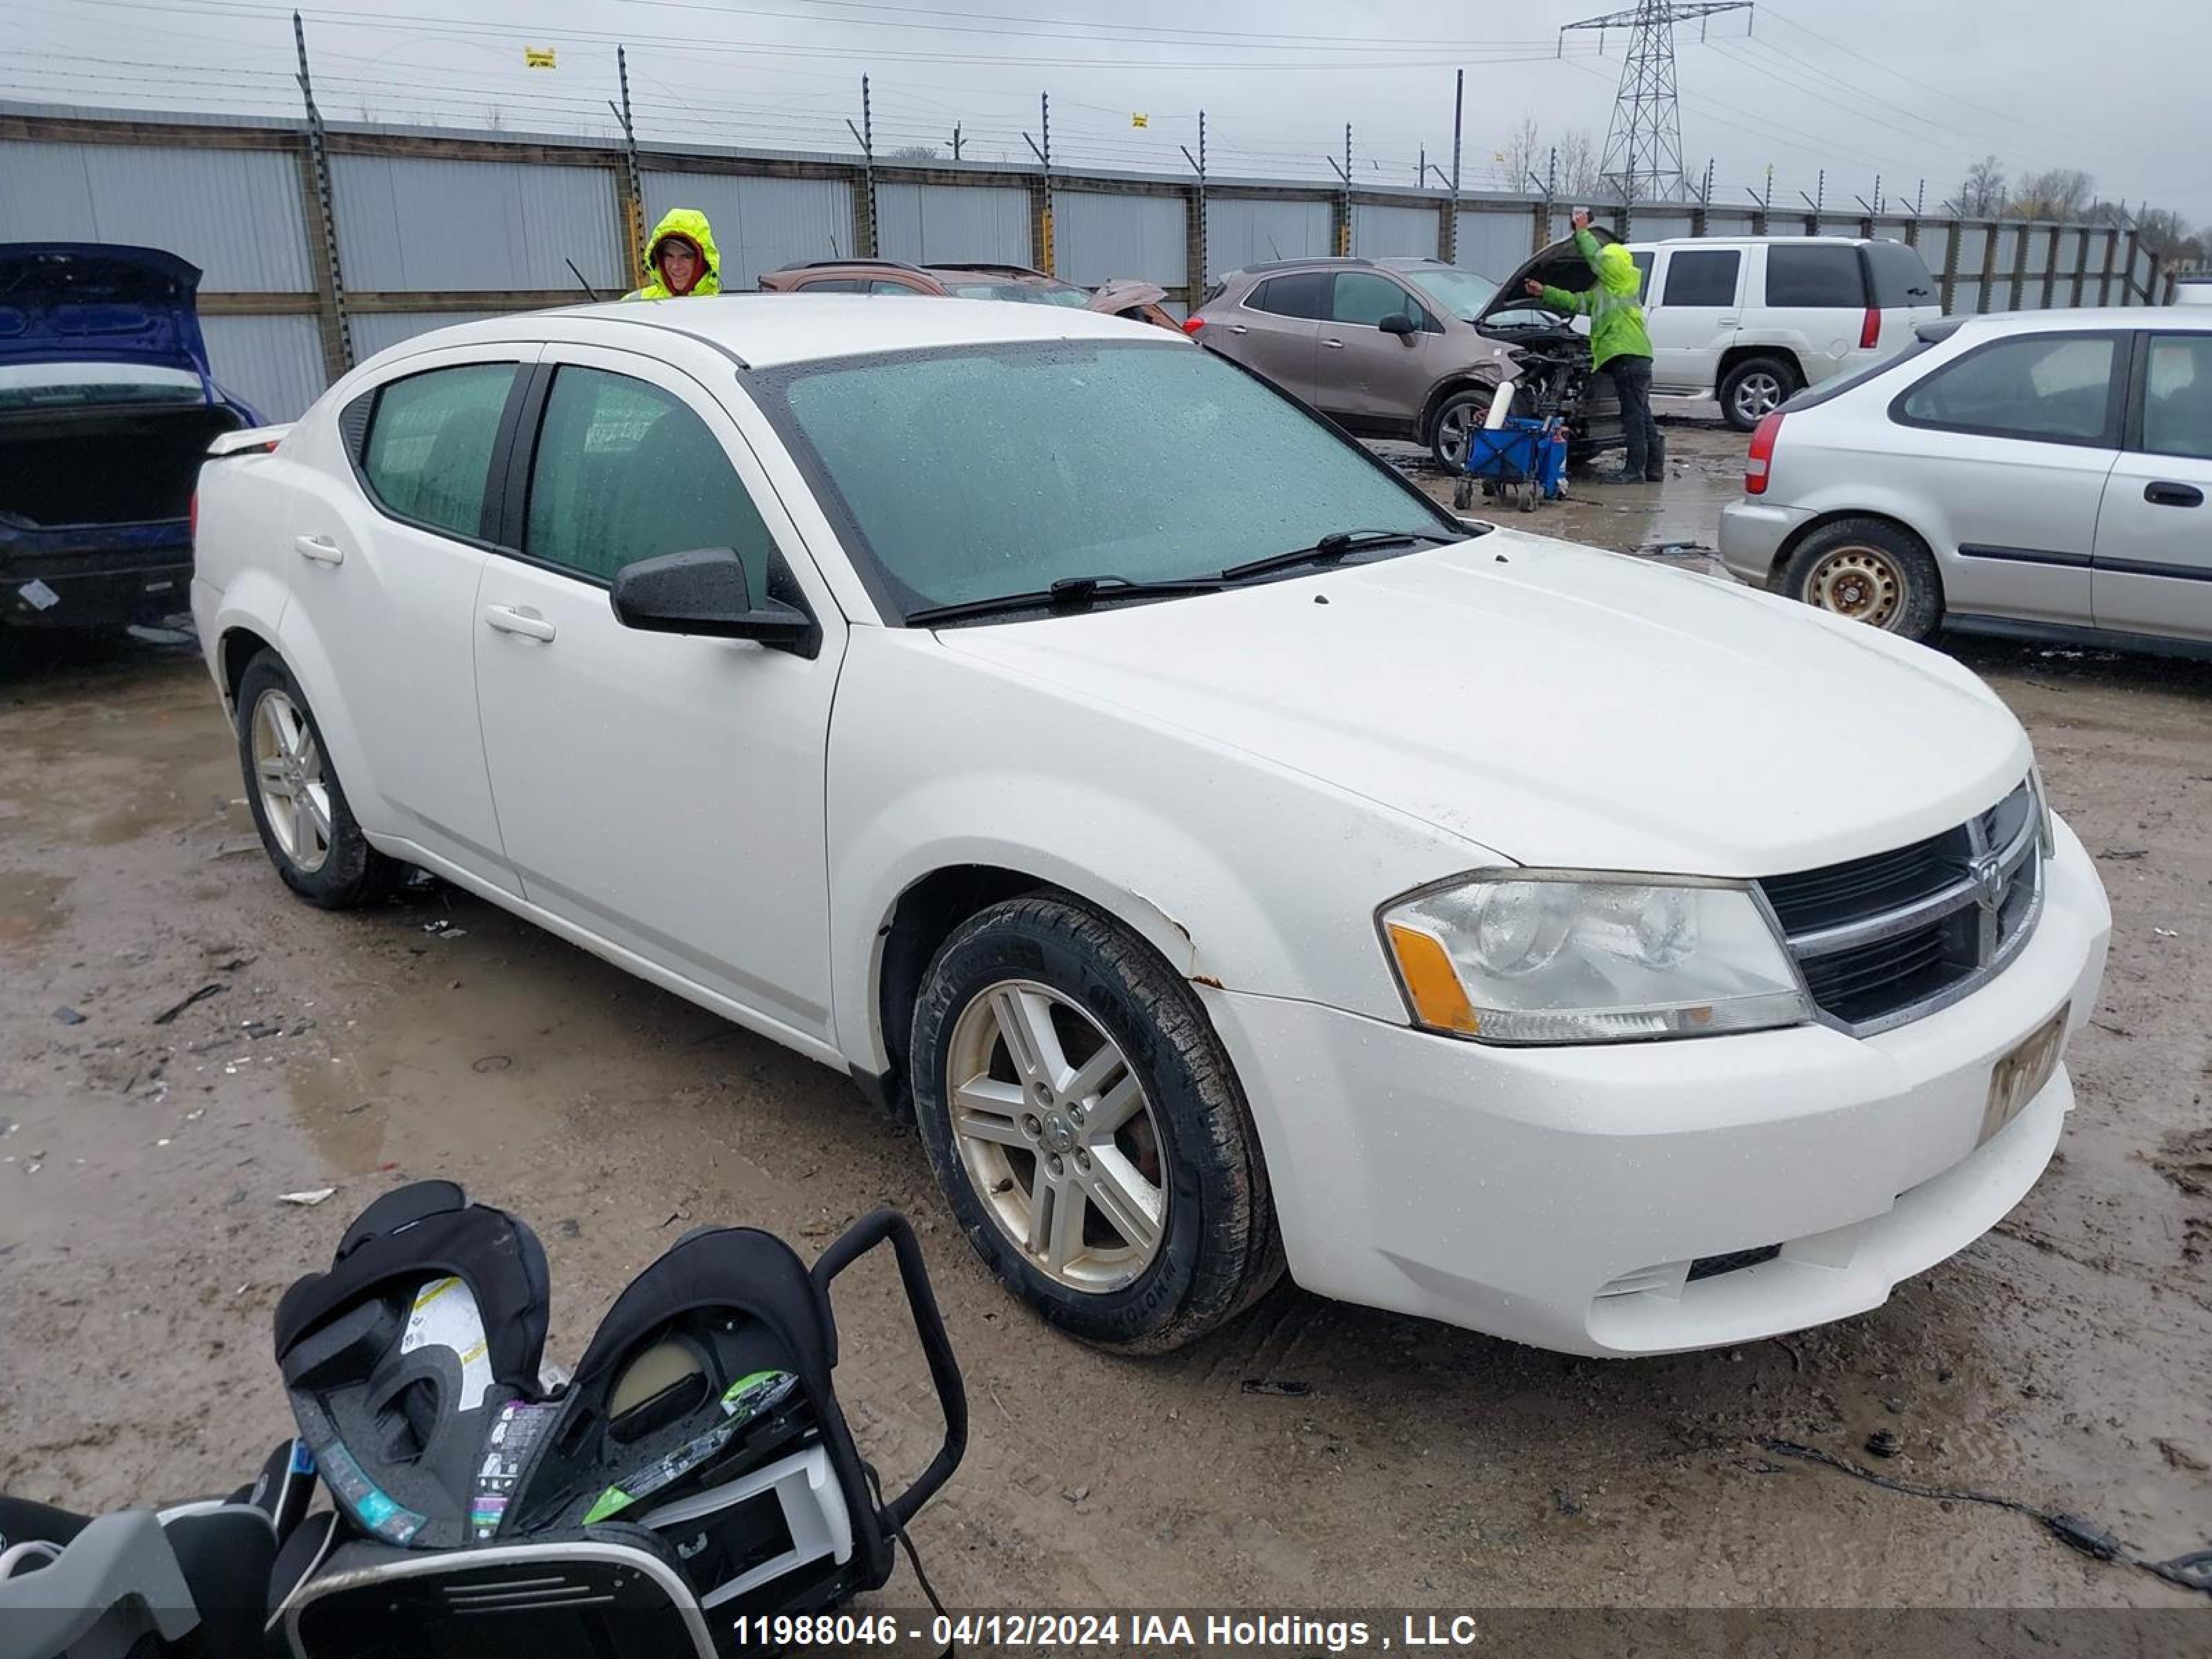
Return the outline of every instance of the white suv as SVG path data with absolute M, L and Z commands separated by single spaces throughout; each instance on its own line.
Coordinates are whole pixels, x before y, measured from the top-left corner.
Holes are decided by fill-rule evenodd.
M 347 374 L 290 429 L 242 439 L 202 471 L 193 609 L 271 861 L 310 902 L 361 903 L 415 864 L 854 1079 L 916 1123 L 951 1212 L 984 1261 L 1052 1323 L 1092 1340 L 1152 1349 L 1188 1340 L 1247 1307 L 1282 1269 L 1319 1292 L 1579 1352 L 1634 1354 L 1746 1340 L 1862 1310 L 1990 1227 L 2046 1166 L 2072 1097 L 2060 1050 L 2094 1003 L 2110 919 L 2094 866 L 2043 801 L 2021 726 L 1972 675 L 1924 647 L 1739 586 L 1446 515 L 1386 465 L 1255 375 L 1158 328 L 1066 308 L 794 296 L 693 299 L 512 316 L 418 336 Z
M 1717 396 L 1731 426 L 1746 432 L 1800 388 L 1886 357 L 1910 343 L 1915 325 L 1942 315 L 1936 286 L 1916 250 L 1895 240 L 1822 237 L 1774 237 L 1736 239 L 1687 239 L 1628 245 L 1644 276 L 1644 306 L 1653 349 L 1653 390 L 1668 395 Z

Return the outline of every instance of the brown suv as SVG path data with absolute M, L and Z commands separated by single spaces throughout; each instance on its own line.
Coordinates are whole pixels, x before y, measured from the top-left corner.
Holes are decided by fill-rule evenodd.
M 807 262 L 761 275 L 758 285 L 763 291 L 944 296 L 1065 306 L 1100 310 L 1175 329 L 1178 324 L 1158 303 L 1166 292 L 1154 285 L 1127 281 L 1110 282 L 1095 291 L 1065 283 L 1027 266 L 995 264 L 911 264 L 894 259 L 853 259 Z

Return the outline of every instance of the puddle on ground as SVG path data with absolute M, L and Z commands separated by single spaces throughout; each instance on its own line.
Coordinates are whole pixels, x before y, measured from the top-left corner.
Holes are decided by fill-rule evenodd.
M 0 948 L 17 945 L 53 932 L 66 918 L 69 908 L 60 901 L 70 884 L 69 878 L 23 872 L 0 872 Z

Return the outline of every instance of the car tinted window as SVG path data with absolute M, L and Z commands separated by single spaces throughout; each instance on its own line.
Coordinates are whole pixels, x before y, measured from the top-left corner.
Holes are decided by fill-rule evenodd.
M 1376 326 L 1384 316 L 1397 313 L 1411 315 L 1418 307 L 1396 283 L 1373 271 L 1353 270 L 1335 272 L 1329 316 L 1333 321 L 1349 325 Z
M 1247 302 L 1252 308 L 1286 317 L 1313 319 L 1323 317 L 1328 309 L 1329 273 L 1298 273 L 1270 278 L 1259 284 Z
M 1942 365 L 1898 399 L 1897 412 L 1909 422 L 2039 441 L 2082 442 L 2106 440 L 2111 430 L 2112 383 L 2117 350 L 2113 336 L 2032 333 L 1997 342 Z
M 1655 255 L 1651 250 L 1632 252 L 1632 258 L 1638 275 L 1638 295 L 1648 295 Z
M 892 280 L 875 279 L 866 283 L 866 292 L 875 295 L 925 295 L 925 291 L 910 284 Z
M 1874 292 L 1870 303 L 1883 309 L 1933 306 L 1939 302 L 1936 285 L 1917 251 L 1902 243 L 1886 240 L 1866 244 L 1863 252 L 1871 271 Z
M 798 285 L 802 290 L 811 293 L 860 293 L 866 291 L 866 282 L 855 278 L 819 278 L 805 281 Z
M 474 539 L 480 532 L 489 461 L 515 368 L 510 362 L 464 366 L 433 370 L 386 385 L 377 396 L 362 465 L 369 489 L 382 506 L 399 517 Z
M 672 395 L 646 382 L 592 368 L 570 366 L 559 369 L 548 398 L 532 473 L 524 551 L 531 557 L 595 580 L 610 580 L 623 566 L 646 557 L 704 548 L 729 547 L 739 553 L 756 596 L 766 592 L 770 539 L 765 526 L 719 441 L 697 414 Z
M 1850 245 L 1772 246 L 1766 249 L 1765 301 L 1771 307 L 1863 308 L 1868 302 L 1857 247 Z
M 2212 333 L 2154 336 L 2149 343 L 2144 393 L 2142 448 L 2153 454 L 2212 459 Z
M 1662 303 L 1670 306 L 1728 306 L 1735 303 L 1741 256 L 1739 250 L 1676 250 L 1670 253 Z
M 901 615 L 930 605 L 1037 591 L 1064 577 L 1112 574 L 1139 580 L 1207 575 L 1235 563 L 1310 544 L 1334 530 L 1440 528 L 1440 513 L 1373 459 L 1293 402 L 1211 354 L 1180 343 L 1040 342 L 897 354 L 757 373 L 752 380 L 815 480 L 817 495 L 847 521 L 846 539 Z

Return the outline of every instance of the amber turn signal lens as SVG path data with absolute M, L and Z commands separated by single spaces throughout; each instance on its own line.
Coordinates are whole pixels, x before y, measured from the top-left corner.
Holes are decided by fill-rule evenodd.
M 1479 1020 L 1443 945 L 1433 936 L 1393 921 L 1385 927 L 1403 981 L 1419 1021 L 1431 1028 L 1468 1035 L 1478 1033 Z

